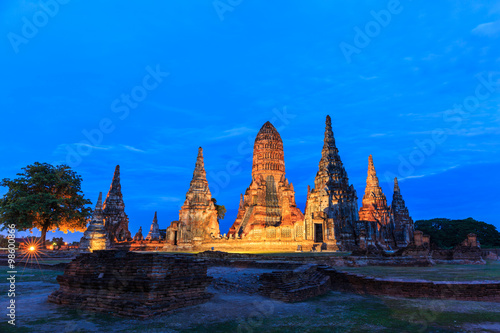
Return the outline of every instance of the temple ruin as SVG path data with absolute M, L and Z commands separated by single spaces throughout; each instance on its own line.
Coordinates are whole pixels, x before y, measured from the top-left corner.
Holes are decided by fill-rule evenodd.
M 358 216 L 357 195 L 352 183 L 350 186 L 348 177 L 339 155 L 339 152 L 335 144 L 330 116 L 327 116 L 323 148 L 319 164 L 319 168 L 315 179 L 314 188 L 308 189 L 308 193 L 305 214 L 305 221 L 306 239 L 311 239 L 318 243 L 324 243 L 327 250 L 351 250 L 355 245 L 355 238 L 354 231 Z
M 394 237 L 397 247 L 400 248 L 405 247 L 409 245 L 413 238 L 414 227 L 414 223 L 412 219 L 409 214 L 408 208 L 406 207 L 405 202 L 401 194 L 397 178 L 394 178 L 394 191 L 393 198 L 391 206 L 391 212 L 393 216 L 394 220 Z
M 102 207 L 102 193 L 100 191 L 96 206 L 91 219 L 89 225 L 84 233 L 83 237 L 81 238 L 79 246 L 81 250 L 86 251 L 104 250 L 110 247 L 110 243 L 107 232 L 105 228 Z
M 280 135 L 270 122 L 266 122 L 259 131 L 255 140 L 254 147 L 252 173 L 252 181 L 242 198 L 236 220 L 229 230 L 229 236 L 238 239 L 245 238 L 249 240 L 301 240 L 305 238 L 302 213 L 295 203 L 295 193 L 293 185 L 285 178 L 285 167 L 283 145 Z
M 369 156 L 366 185 L 361 207 L 358 212 L 357 194 L 348 177 L 337 148 L 332 127 L 331 118 L 327 116 L 319 167 L 312 188 L 308 186 L 305 214 L 298 208 L 295 201 L 295 190 L 293 184 L 286 178 L 283 143 L 280 134 L 270 122 L 266 122 L 257 134 L 254 144 L 251 183 L 241 196 L 237 216 L 227 235 L 220 232 L 217 209 L 211 195 L 204 165 L 203 148 L 199 148 L 192 179 L 177 220 L 171 222 L 167 229 L 160 230 L 156 213 L 147 236 L 142 235 L 142 226 L 132 240 L 128 227 L 128 217 L 125 212 L 120 182 L 120 167 L 116 166 L 111 186 L 103 206 L 104 224 L 112 247 L 149 251 L 161 250 L 168 251 L 203 251 L 213 249 L 232 252 L 245 251 L 308 251 L 312 250 L 345 251 L 394 250 L 408 246 L 414 239 L 414 225 L 401 193 L 397 179 L 395 179 L 392 204 L 389 206 L 378 180 L 372 156 Z M 85 236 L 88 240 L 95 227 L 90 227 Z
M 179 213 L 179 220 L 171 223 L 167 230 L 167 239 L 165 245 L 165 250 L 171 250 L 182 249 L 189 250 L 196 246 L 200 246 L 204 241 L 219 237 L 220 233 L 217 217 L 217 211 L 214 204 L 208 184 L 204 167 L 203 149 L 199 147 L 195 168 L 188 192 L 186 194 L 186 199 Z

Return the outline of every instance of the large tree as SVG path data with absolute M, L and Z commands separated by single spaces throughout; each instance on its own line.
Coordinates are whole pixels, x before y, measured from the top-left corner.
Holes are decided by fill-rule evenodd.
M 0 224 L 3 230 L 13 223 L 18 231 L 31 230 L 35 227 L 41 231 L 41 245 L 45 246 L 46 235 L 47 231 L 58 230 L 65 232 L 70 231 L 83 231 L 92 211 L 88 206 L 91 202 L 83 196 L 81 189 L 82 178 L 66 165 L 55 166 L 45 163 L 36 162 L 32 165 L 22 168 L 23 172 L 17 174 L 20 178 L 12 179 L 4 179 L 0 182 L 0 186 L 8 187 L 8 191 L 0 201 Z

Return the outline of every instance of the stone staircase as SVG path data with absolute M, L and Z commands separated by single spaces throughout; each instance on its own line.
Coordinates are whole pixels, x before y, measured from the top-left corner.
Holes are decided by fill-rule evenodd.
M 244 231 L 249 219 L 251 215 L 253 210 L 253 206 L 250 206 L 245 215 L 242 222 L 240 227 L 237 233 L 237 235 L 241 237 L 241 236 Z

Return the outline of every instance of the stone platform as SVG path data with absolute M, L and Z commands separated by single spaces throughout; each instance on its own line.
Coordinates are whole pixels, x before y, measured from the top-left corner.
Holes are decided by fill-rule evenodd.
M 125 317 L 146 318 L 158 315 L 175 309 L 198 304 L 208 301 L 212 295 L 206 292 L 206 288 L 211 282 L 212 278 L 207 275 L 207 266 L 204 260 L 197 259 L 189 255 L 169 255 L 154 253 L 136 253 L 132 252 L 108 250 L 82 254 L 68 264 L 64 274 L 57 277 L 60 288 L 49 296 L 48 300 L 53 303 L 72 306 L 87 310 L 102 312 Z
M 317 270 L 318 265 L 307 264 L 299 267 L 293 270 L 283 271 L 277 271 L 270 273 L 265 273 L 261 275 L 260 280 L 262 285 L 259 289 L 259 293 L 268 297 L 286 302 L 292 302 L 303 301 L 309 298 L 324 294 L 330 290 L 330 277 Z

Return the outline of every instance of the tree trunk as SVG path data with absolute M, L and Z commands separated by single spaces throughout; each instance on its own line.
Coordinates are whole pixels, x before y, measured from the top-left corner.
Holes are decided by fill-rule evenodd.
M 42 227 L 41 236 L 41 243 L 40 247 L 43 249 L 46 249 L 46 244 L 45 246 L 46 240 L 46 234 L 48 229 L 48 225 L 46 224 Z

